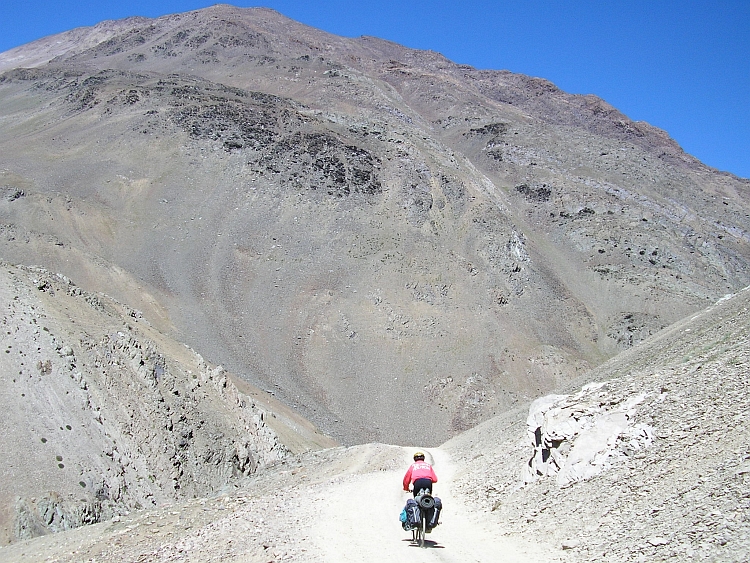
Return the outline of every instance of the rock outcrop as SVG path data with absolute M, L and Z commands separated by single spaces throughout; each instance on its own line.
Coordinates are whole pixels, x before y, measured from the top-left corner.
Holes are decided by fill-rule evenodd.
M 650 446 L 654 439 L 653 430 L 648 424 L 634 423 L 636 407 L 645 399 L 644 395 L 625 397 L 610 393 L 606 383 L 592 383 L 587 385 L 577 394 L 570 396 L 551 395 L 537 399 L 530 406 L 527 423 L 533 454 L 526 467 L 524 482 L 529 483 L 540 477 L 554 477 L 559 487 L 565 487 L 599 474 L 621 458 L 632 455 L 642 449 Z

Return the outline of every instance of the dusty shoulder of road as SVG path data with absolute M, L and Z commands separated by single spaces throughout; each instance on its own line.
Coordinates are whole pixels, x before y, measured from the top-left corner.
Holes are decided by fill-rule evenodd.
M 219 496 L 161 508 L 108 522 L 23 542 L 0 549 L 0 559 L 7 562 L 55 560 L 60 563 L 82 561 L 112 562 L 173 561 L 200 562 L 364 562 L 389 560 L 477 562 L 496 561 L 559 561 L 563 556 L 516 539 L 495 522 L 490 526 L 483 524 L 484 507 L 469 506 L 451 485 L 456 470 L 448 454 L 439 448 L 430 450 L 439 479 L 434 492 L 444 501 L 441 523 L 428 537 L 426 548 L 421 549 L 411 543 L 411 534 L 402 530 L 399 515 L 407 496 L 401 489 L 401 479 L 410 459 L 410 450 L 401 447 L 378 444 L 369 444 L 348 448 L 335 448 L 312 453 L 280 463 Z

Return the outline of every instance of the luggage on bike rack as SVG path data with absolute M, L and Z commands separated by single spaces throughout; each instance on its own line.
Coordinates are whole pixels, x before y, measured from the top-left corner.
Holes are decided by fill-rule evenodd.
M 442 500 L 438 497 L 433 497 L 433 502 L 434 504 L 430 514 L 428 516 L 429 518 L 427 524 L 427 528 L 433 528 L 439 524 L 439 516 L 442 509 Z
M 416 527 L 420 525 L 421 521 L 421 510 L 417 502 L 413 499 L 407 499 L 406 505 L 404 509 L 406 513 L 407 519 L 403 529 L 411 529 L 411 527 Z
M 415 500 L 418 504 L 423 510 L 429 510 L 433 507 L 434 503 L 433 498 L 428 492 L 424 491 L 425 492 L 420 492 L 420 494 L 416 496 Z

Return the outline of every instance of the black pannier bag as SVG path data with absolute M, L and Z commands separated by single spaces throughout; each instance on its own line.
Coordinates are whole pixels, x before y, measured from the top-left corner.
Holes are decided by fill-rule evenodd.
M 439 516 L 442 509 L 442 503 L 440 497 L 433 497 L 434 505 L 429 515 L 429 519 L 427 523 L 427 528 L 432 528 L 438 525 L 439 521 Z

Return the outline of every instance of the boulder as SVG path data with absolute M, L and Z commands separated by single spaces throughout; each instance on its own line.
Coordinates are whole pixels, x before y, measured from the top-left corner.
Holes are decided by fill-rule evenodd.
M 609 392 L 606 383 L 591 383 L 574 395 L 552 395 L 539 398 L 531 404 L 527 421 L 529 439 L 533 448 L 532 456 L 524 470 L 524 481 L 528 483 L 543 477 L 554 477 L 559 487 L 565 487 L 577 482 L 588 479 L 602 472 L 616 460 L 648 446 L 653 442 L 654 432 L 648 425 L 635 423 L 636 406 L 647 396 L 642 394 L 629 397 L 618 397 Z

